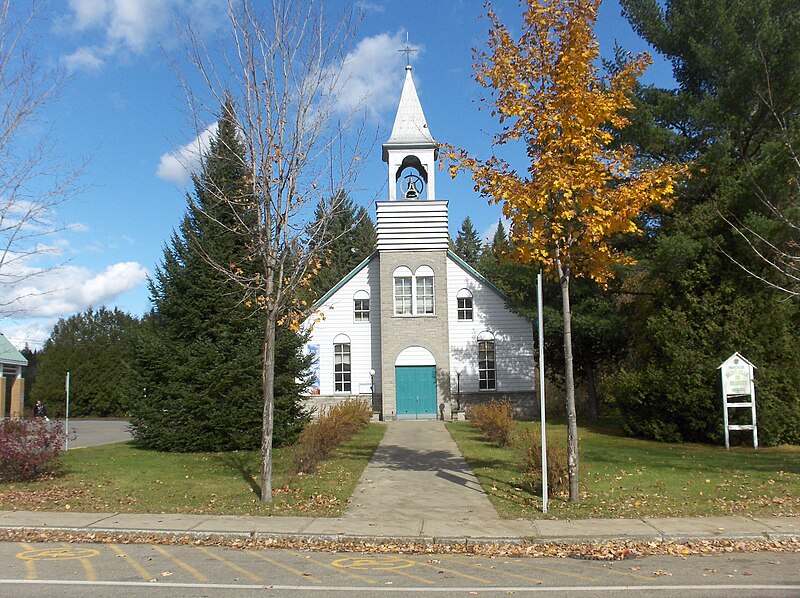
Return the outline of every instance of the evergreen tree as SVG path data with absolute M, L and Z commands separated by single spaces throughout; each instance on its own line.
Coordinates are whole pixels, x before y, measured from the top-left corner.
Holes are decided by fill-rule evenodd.
M 262 400 L 261 387 L 262 313 L 255 307 L 243 304 L 235 287 L 212 264 L 230 264 L 248 268 L 242 241 L 235 233 L 239 221 L 254 218 L 247 195 L 243 165 L 243 149 L 231 105 L 226 105 L 199 174 L 194 179 L 194 193 L 178 231 L 174 233 L 149 288 L 154 307 L 136 344 L 137 364 L 143 397 L 132 406 L 131 419 L 134 437 L 145 446 L 161 450 L 184 451 L 212 451 L 256 448 L 260 445 Z M 278 330 L 277 351 L 275 418 L 275 440 L 278 445 L 293 441 L 306 418 L 299 403 L 299 394 L 308 360 L 300 355 L 304 339 L 286 327 Z
M 320 264 L 318 271 L 310 281 L 310 303 L 314 302 L 327 292 L 354 268 L 376 250 L 376 233 L 374 225 L 364 206 L 356 206 L 352 199 L 344 193 L 339 193 L 329 201 L 320 202 L 315 211 L 315 218 L 310 228 L 315 231 L 325 225 L 325 229 L 317 233 L 318 243 L 325 256 L 324 263 Z
M 124 417 L 133 384 L 130 367 L 132 359 L 129 343 L 138 326 L 138 321 L 128 314 L 117 309 L 111 310 L 102 307 L 97 310 L 90 308 L 86 311 L 57 321 L 39 356 L 38 370 L 31 382 L 29 393 L 32 404 L 40 399 L 47 408 L 50 416 L 63 416 L 65 412 L 65 375 L 70 371 L 70 415 L 81 417 Z
M 786 150 L 799 140 L 786 135 L 800 128 L 800 4 L 777 0 L 755 0 L 744 3 L 716 3 L 697 0 L 660 4 L 652 0 L 623 0 L 622 5 L 635 30 L 673 63 L 678 90 L 642 88 L 629 140 L 653 156 L 686 156 L 695 159 L 694 173 L 671 214 L 654 214 L 648 235 L 639 250 L 639 266 L 628 271 L 622 289 L 631 292 L 624 304 L 625 317 L 636 334 L 630 335 L 627 355 L 618 371 L 608 377 L 608 386 L 623 413 L 630 433 L 666 440 L 720 441 L 722 429 L 717 366 L 736 350 L 758 365 L 757 398 L 760 441 L 767 444 L 800 442 L 800 334 L 794 322 L 800 321 L 800 304 L 784 301 L 784 295 L 761 283 L 760 278 L 785 285 L 773 265 L 753 254 L 749 245 L 729 223 L 743 224 L 774 247 L 785 247 L 793 241 L 784 216 L 771 210 L 760 198 L 763 191 L 785 208 L 797 203 L 796 184 L 797 170 Z
M 455 253 L 470 265 L 477 268 L 478 262 L 480 258 L 483 246 L 479 235 L 474 227 L 470 217 L 466 216 L 462 223 L 453 246 Z

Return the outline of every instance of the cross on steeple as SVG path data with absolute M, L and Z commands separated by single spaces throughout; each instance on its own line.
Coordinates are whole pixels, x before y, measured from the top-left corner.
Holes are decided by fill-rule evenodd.
M 406 54 L 407 66 L 410 66 L 410 55 L 414 52 L 418 52 L 418 48 L 411 47 L 409 44 L 409 35 L 407 31 L 406 36 L 406 43 L 404 48 L 399 50 L 398 51 Z

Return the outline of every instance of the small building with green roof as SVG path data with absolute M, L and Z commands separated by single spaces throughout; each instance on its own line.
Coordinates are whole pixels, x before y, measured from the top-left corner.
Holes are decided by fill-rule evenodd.
M 28 365 L 27 359 L 10 342 L 4 335 L 0 332 L 0 418 L 11 417 L 21 417 L 24 409 L 24 381 L 22 368 Z

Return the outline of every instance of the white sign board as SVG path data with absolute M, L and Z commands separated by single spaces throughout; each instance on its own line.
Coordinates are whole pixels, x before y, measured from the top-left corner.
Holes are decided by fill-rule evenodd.
M 753 365 L 737 353 L 735 353 L 720 366 L 722 379 L 723 393 L 726 396 L 743 395 L 750 395 L 753 375 Z
M 734 430 L 752 430 L 754 447 L 758 448 L 758 441 L 756 419 L 755 390 L 753 383 L 755 366 L 737 352 L 736 352 L 718 367 L 721 372 L 721 376 L 723 400 L 723 416 L 725 444 L 726 448 L 730 448 L 729 431 Z M 751 411 L 751 424 L 730 424 L 728 409 L 746 408 Z

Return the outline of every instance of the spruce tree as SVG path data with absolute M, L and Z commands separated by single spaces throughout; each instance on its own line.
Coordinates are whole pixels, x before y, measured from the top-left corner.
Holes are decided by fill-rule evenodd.
M 151 299 L 154 307 L 136 344 L 138 373 L 141 377 L 142 397 L 130 411 L 134 436 L 146 447 L 176 451 L 213 451 L 258 448 L 261 436 L 261 382 L 262 316 L 256 307 L 243 304 L 234 286 L 213 264 L 236 264 L 246 268 L 246 248 L 234 232 L 238 221 L 254 217 L 249 208 L 243 165 L 244 149 L 237 134 L 237 125 L 231 105 L 225 105 L 218 129 L 203 160 L 201 172 L 194 177 L 194 194 L 181 224 L 165 248 L 163 260 L 150 283 Z M 308 362 L 300 353 L 304 338 L 290 330 L 282 329 L 278 332 L 277 371 L 284 373 L 276 383 L 275 424 L 276 445 L 294 440 L 305 419 L 298 399 Z
M 313 230 L 325 225 L 324 231 L 320 231 L 319 244 L 325 256 L 324 262 L 320 264 L 319 271 L 311 280 L 310 289 L 312 303 L 327 292 L 354 268 L 376 250 L 376 233 L 374 225 L 364 206 L 356 206 L 352 199 L 344 193 L 339 193 L 328 201 L 319 203 L 315 211 L 315 219 L 311 226 Z
M 478 262 L 480 258 L 482 250 L 482 245 L 480 237 L 474 227 L 470 217 L 466 216 L 461 225 L 454 243 L 454 250 L 457 255 L 470 265 L 477 268 Z

